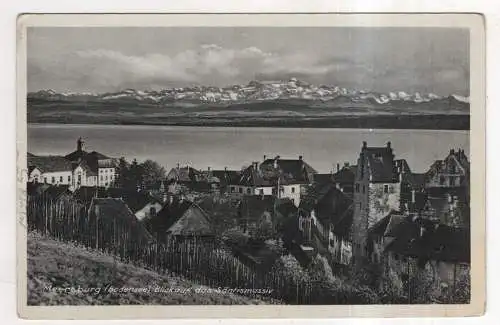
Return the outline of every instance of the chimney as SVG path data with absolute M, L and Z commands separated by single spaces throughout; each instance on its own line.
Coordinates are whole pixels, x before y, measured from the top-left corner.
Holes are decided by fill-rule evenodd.
M 303 160 L 303 156 L 301 155 L 299 155 L 299 160 L 302 161 Z
M 263 155 L 263 161 L 265 161 L 267 157 L 265 156 L 267 155 Z
M 340 169 L 340 165 L 338 162 L 336 166 L 337 171 L 338 173 Z
M 387 143 L 387 149 L 391 149 L 391 143 L 389 140 Z
M 210 166 L 208 166 L 207 169 L 208 172 L 212 171 L 211 170 Z
M 224 169 L 227 173 L 227 167 L 224 167 Z
M 350 163 L 349 165 L 349 162 L 344 162 L 344 167 L 349 167 Z
M 454 149 L 450 149 L 450 153 L 452 156 L 455 152 L 454 151 Z
M 180 169 L 180 163 L 178 161 L 177 165 L 177 169 Z
M 368 142 L 364 141 L 362 143 L 362 149 L 368 148 L 367 147 L 367 143 Z

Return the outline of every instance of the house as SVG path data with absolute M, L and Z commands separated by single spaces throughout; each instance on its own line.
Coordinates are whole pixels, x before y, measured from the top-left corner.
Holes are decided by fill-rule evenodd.
M 111 250 L 120 248 L 116 243 L 127 240 L 131 243 L 127 246 L 129 251 L 125 252 L 125 256 L 133 258 L 140 258 L 143 253 L 140 249 L 146 245 L 153 243 L 153 238 L 143 225 L 135 216 L 124 201 L 118 198 L 93 198 L 88 209 L 88 228 L 97 230 L 93 234 L 96 248 L 107 248 Z M 126 239 L 123 238 L 123 233 L 115 231 L 119 229 L 125 229 L 128 231 Z
M 337 164 L 337 169 L 336 173 L 332 175 L 333 182 L 339 190 L 347 195 L 352 197 L 354 190 L 354 184 L 357 167 L 356 165 L 351 165 L 346 161 L 341 169 L 339 164 Z
M 117 165 L 116 159 L 104 155 L 96 151 L 88 152 L 83 149 L 84 145 L 84 142 L 80 137 L 77 141 L 77 146 L 76 150 L 66 155 L 64 158 L 73 163 L 74 169 L 74 181 L 73 185 L 75 188 L 79 186 L 93 186 L 108 187 L 114 184 L 116 179 Z
M 446 294 L 446 288 L 455 287 L 457 281 L 464 276 L 468 277 L 470 268 L 470 231 L 466 228 L 451 227 L 420 218 L 406 216 L 396 212 L 391 212 L 370 229 L 370 242 L 369 249 L 371 261 L 381 265 L 385 275 L 394 274 L 399 278 L 400 289 L 408 292 L 408 285 L 411 280 L 424 281 L 431 281 L 431 291 L 438 294 Z
M 401 206 L 401 191 L 404 184 L 404 175 L 405 171 L 402 167 L 401 162 L 397 163 L 394 157 L 390 142 L 384 147 L 368 147 L 366 142 L 363 143 L 357 164 L 355 176 L 353 201 L 354 205 L 353 228 L 353 251 L 355 256 L 360 257 L 356 259 L 358 261 L 367 256 L 367 242 L 368 230 L 392 210 L 399 211 Z
M 214 187 L 215 179 L 211 179 L 212 182 L 209 182 L 207 175 L 200 171 L 190 166 L 180 167 L 179 163 L 176 167 L 171 169 L 167 175 L 166 179 L 168 187 L 168 192 L 176 194 L 181 193 L 185 193 L 186 191 L 203 192 L 201 193 L 210 192 L 215 188 L 219 188 L 216 183 Z
M 139 220 L 156 215 L 163 207 L 163 202 L 146 191 L 139 191 L 127 189 L 117 188 L 89 187 L 87 186 L 82 186 L 75 190 L 73 195 L 76 201 L 87 206 L 89 205 L 94 198 L 113 198 L 122 200 L 136 217 Z
M 426 175 L 426 188 L 439 187 L 467 187 L 469 182 L 470 172 L 470 163 L 463 149 L 458 149 L 457 151 L 451 149 L 447 157 L 442 160 L 436 160 L 431 166 Z
M 81 186 L 98 186 L 98 176 L 96 171 L 91 169 L 86 160 L 82 160 L 73 163 L 73 178 L 72 187 L 77 188 Z
M 306 186 L 314 182 L 314 176 L 318 172 L 305 162 L 301 156 L 297 159 L 281 159 L 280 155 L 272 159 L 267 159 L 265 155 L 262 163 L 254 162 L 242 172 L 239 180 L 233 184 L 230 184 L 230 194 L 238 196 L 247 195 L 274 195 L 280 198 L 288 198 L 292 200 L 297 207 L 300 203 L 301 195 Z
M 215 233 L 211 220 L 207 213 L 200 207 L 191 201 L 185 199 L 181 196 L 170 196 L 169 199 L 160 211 L 154 216 L 147 219 L 143 219 L 145 226 L 156 236 L 165 240 L 173 238 L 180 240 L 185 239 L 197 239 L 212 240 Z
M 73 181 L 73 170 L 71 162 L 60 156 L 28 156 L 28 182 L 37 183 L 41 183 L 57 185 L 57 184 L 66 185 L 71 185 Z
M 317 184 L 309 188 L 298 209 L 298 227 L 301 233 L 301 241 L 303 246 L 315 248 L 313 249 L 328 258 L 329 262 L 339 265 L 349 265 L 352 255 L 351 232 L 353 215 L 352 204 L 352 199 L 341 191 L 333 184 Z
M 467 189 L 463 187 L 455 187 L 449 188 L 441 187 L 427 188 L 427 200 L 424 211 L 426 215 L 433 219 L 438 221 L 442 224 L 454 227 L 470 227 L 470 207 Z

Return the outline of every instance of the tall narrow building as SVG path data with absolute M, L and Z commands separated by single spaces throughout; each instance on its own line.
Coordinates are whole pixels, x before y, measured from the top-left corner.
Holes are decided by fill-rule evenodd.
M 353 252 L 355 263 L 362 261 L 367 255 L 367 238 L 369 228 L 384 217 L 391 211 L 400 209 L 400 204 L 403 175 L 404 171 L 400 164 L 394 158 L 393 150 L 389 141 L 385 147 L 368 147 L 364 141 L 358 160 L 355 174 L 353 200 L 354 205 L 353 228 Z

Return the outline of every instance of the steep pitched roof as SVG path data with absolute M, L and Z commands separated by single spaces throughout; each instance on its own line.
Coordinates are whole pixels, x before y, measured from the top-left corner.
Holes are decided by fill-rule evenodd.
M 133 213 L 134 213 L 140 210 L 150 203 L 160 203 L 157 198 L 153 197 L 146 191 L 139 191 L 120 188 L 108 188 L 104 194 L 108 197 L 117 198 L 121 198 L 127 205 Z
M 34 156 L 32 157 L 28 157 L 28 166 L 32 169 L 35 167 L 39 169 L 42 173 L 55 172 L 67 171 L 72 172 L 72 165 L 70 161 L 61 156 Z
M 180 182 L 193 182 L 198 181 L 201 174 L 199 171 L 191 167 L 180 167 L 176 168 L 172 168 L 168 174 L 167 177 L 168 180 L 174 180 Z
M 94 198 L 91 202 L 88 212 L 89 218 L 94 218 L 98 217 L 102 222 L 109 222 L 113 220 L 119 218 L 126 222 L 129 222 L 131 226 L 136 227 L 139 231 L 135 234 L 139 236 L 140 240 L 151 241 L 152 237 L 146 229 L 142 225 L 137 219 L 127 206 L 121 199 L 111 198 Z
M 62 195 L 66 195 L 70 196 L 71 192 L 69 190 L 69 185 L 54 185 L 49 187 L 43 192 L 43 196 L 50 199 L 55 200 L 59 199 Z
M 324 222 L 327 222 L 333 225 L 337 224 L 345 215 L 352 204 L 352 200 L 339 190 L 332 184 L 321 184 L 308 187 L 307 192 L 303 199 L 300 201 L 299 209 L 304 212 L 309 213 L 314 209 L 318 219 Z
M 192 204 L 182 215 L 182 216 L 178 219 L 168 228 L 167 233 L 176 236 L 214 236 L 214 231 L 212 225 L 208 216 L 197 204 Z
M 309 178 L 309 174 L 315 174 L 318 172 L 302 159 L 286 159 L 277 158 L 273 159 L 266 159 L 261 165 L 261 169 L 272 167 L 276 164 L 283 178 L 283 182 L 291 184 L 294 183 L 303 183 L 305 184 L 310 183 L 314 180 Z
M 387 148 L 383 147 L 384 148 L 367 148 L 364 152 L 367 157 L 371 179 L 371 182 L 392 182 L 397 179 L 397 175 L 395 172 L 392 157 L 392 152 L 388 152 Z

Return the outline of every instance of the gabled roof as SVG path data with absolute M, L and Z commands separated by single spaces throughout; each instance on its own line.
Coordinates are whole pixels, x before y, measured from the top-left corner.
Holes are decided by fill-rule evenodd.
M 66 155 L 65 158 L 70 161 L 77 161 L 81 159 L 82 159 L 89 153 L 84 150 L 76 150 Z
M 251 186 L 275 186 L 279 175 L 277 172 L 272 174 L 270 172 L 263 174 L 261 170 L 254 164 L 252 164 L 241 172 L 240 176 L 236 183 L 240 185 Z
M 454 262 L 470 262 L 470 230 L 467 228 L 458 228 L 434 223 L 428 220 L 418 218 L 414 219 L 403 216 L 394 211 L 381 220 L 370 229 L 370 234 L 372 238 L 377 238 L 384 237 L 390 239 L 385 242 L 385 250 L 406 256 L 414 257 L 424 260 L 434 260 Z
M 158 199 L 152 196 L 146 191 L 142 191 L 132 190 L 120 188 L 109 188 L 104 192 L 107 197 L 117 198 L 121 198 L 127 205 L 133 213 L 135 213 L 143 208 L 150 203 L 162 203 Z
M 337 224 L 341 218 L 345 217 L 346 212 L 350 207 L 352 203 L 352 200 L 339 190 L 332 184 L 319 184 L 310 186 L 307 189 L 307 193 L 301 201 L 299 206 L 299 210 L 308 214 L 314 209 L 317 218 L 323 222 L 332 224 L 333 225 Z
M 180 218 L 178 219 L 168 228 L 167 233 L 176 236 L 214 236 L 214 231 L 212 225 L 208 216 L 199 206 L 195 204 L 191 204 L 188 209 L 184 212 Z
M 260 167 L 263 170 L 267 170 L 270 166 L 272 170 L 275 164 L 276 164 L 283 179 L 283 184 L 301 183 L 305 184 L 310 183 L 314 180 L 309 178 L 309 174 L 315 174 L 318 172 L 308 164 L 302 159 L 286 159 L 276 158 L 274 159 L 267 159 L 262 163 Z
M 379 182 L 388 183 L 397 182 L 399 177 L 392 149 L 389 144 L 385 147 L 367 147 L 364 141 L 360 156 L 358 170 L 363 170 L 364 164 L 367 164 L 368 171 L 368 175 L 370 178 L 370 182 L 375 183 L 381 183 Z
M 91 203 L 92 199 L 97 197 L 101 198 L 106 196 L 106 189 L 102 187 L 101 187 L 79 186 L 73 193 L 73 197 L 79 202 L 87 206 Z
M 199 171 L 191 167 L 175 167 L 177 168 L 172 168 L 168 174 L 167 175 L 168 180 L 173 180 L 181 182 L 192 182 L 199 181 L 201 174 Z
M 136 227 L 139 231 L 135 234 L 141 237 L 139 238 L 146 241 L 151 241 L 152 237 L 137 219 L 127 206 L 121 199 L 111 198 L 94 198 L 91 202 L 88 212 L 89 218 L 94 218 L 98 217 L 101 222 L 109 222 L 115 219 L 120 219 L 126 222 L 129 222 L 131 226 Z
M 42 195 L 47 198 L 51 198 L 49 199 L 55 200 L 59 199 L 62 195 L 66 195 L 71 196 L 72 193 L 69 190 L 69 185 L 52 185 L 45 190 Z
M 28 165 L 31 170 L 36 167 L 43 173 L 58 172 L 67 171 L 72 172 L 72 165 L 70 161 L 61 156 L 34 156 L 32 157 L 28 157 Z
M 388 152 L 386 148 L 368 148 L 364 151 L 367 157 L 371 179 L 371 182 L 392 182 L 397 179 L 397 175 L 395 172 L 392 157 L 392 152 Z

